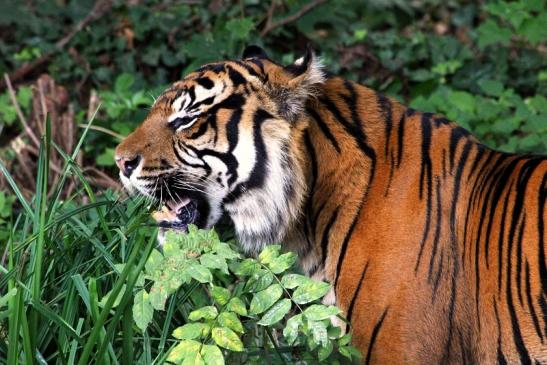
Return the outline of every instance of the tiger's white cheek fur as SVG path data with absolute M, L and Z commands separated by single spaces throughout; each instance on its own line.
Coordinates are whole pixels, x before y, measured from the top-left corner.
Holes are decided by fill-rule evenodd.
M 266 244 L 277 243 L 281 242 L 291 224 L 299 213 L 304 188 L 299 179 L 294 177 L 295 171 L 290 168 L 290 164 L 287 147 L 290 139 L 290 125 L 272 119 L 264 122 L 261 133 L 264 139 L 267 161 L 254 161 L 255 152 L 253 144 L 242 142 L 247 150 L 238 160 L 241 168 L 249 177 L 251 172 L 259 164 L 264 164 L 265 172 L 263 186 L 246 191 L 234 202 L 226 205 L 226 209 L 234 222 L 237 235 L 244 249 L 250 252 L 256 252 L 262 249 Z M 289 187 L 297 190 L 296 199 L 286 196 L 285 190 Z M 244 182 L 249 178 L 240 173 L 240 177 Z
M 208 218 L 205 227 L 210 228 L 219 220 L 222 215 L 222 202 L 228 193 L 227 180 L 227 167 L 223 162 L 216 157 L 212 156 L 204 156 L 204 160 L 212 170 L 211 176 L 217 176 L 221 179 L 221 183 L 210 181 L 207 185 L 205 192 L 210 209 Z

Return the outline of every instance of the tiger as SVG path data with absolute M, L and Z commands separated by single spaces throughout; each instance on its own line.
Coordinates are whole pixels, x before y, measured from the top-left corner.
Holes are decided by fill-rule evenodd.
M 115 156 L 121 180 L 129 192 L 158 199 L 166 208 L 156 217 L 164 228 L 184 232 L 189 224 L 211 229 L 224 215 L 232 221 L 236 237 L 245 253 L 256 254 L 266 245 L 279 243 L 298 254 L 301 270 L 308 276 L 329 282 L 332 288 L 324 300 L 340 307 L 349 322 L 353 345 L 362 352 L 362 364 L 547 364 L 547 271 L 545 250 L 547 210 L 547 157 L 505 153 L 488 148 L 465 129 L 439 115 L 413 109 L 357 83 L 328 73 L 312 49 L 288 66 L 277 63 L 260 46 L 248 46 L 240 59 L 208 63 L 171 85 L 155 101 L 144 121 L 116 147 Z

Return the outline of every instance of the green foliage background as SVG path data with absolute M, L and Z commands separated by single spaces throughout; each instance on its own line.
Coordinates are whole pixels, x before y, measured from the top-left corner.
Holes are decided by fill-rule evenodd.
M 55 0 L 22 2 L 9 0 L 0 3 L 0 73 L 9 72 L 52 52 L 51 58 L 37 71 L 50 73 L 57 82 L 68 87 L 77 110 L 86 110 L 91 88 L 99 91 L 103 104 L 97 124 L 124 136 L 144 118 L 148 107 L 164 87 L 200 65 L 215 60 L 238 57 L 247 44 L 264 45 L 272 58 L 287 63 L 300 56 L 308 42 L 313 45 L 331 71 L 362 83 L 401 100 L 421 110 L 443 113 L 473 131 L 485 144 L 511 152 L 547 152 L 547 47 L 547 15 L 545 0 L 492 1 L 436 0 L 306 1 L 302 0 L 272 1 L 245 0 L 237 1 L 154 1 L 150 0 L 114 1 L 111 9 L 82 29 L 60 50 L 55 44 L 89 14 L 96 1 L 88 0 Z M 99 165 L 110 166 L 115 138 L 93 132 L 85 154 Z M 15 116 L 6 94 L 0 97 L 0 123 L 14 126 Z M 23 91 L 21 97 L 23 106 L 29 95 Z M 79 113 L 80 122 L 84 122 L 85 114 Z

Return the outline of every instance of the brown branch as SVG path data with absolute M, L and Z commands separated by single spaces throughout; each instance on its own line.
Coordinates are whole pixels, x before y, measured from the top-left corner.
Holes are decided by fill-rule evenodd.
M 6 74 L 4 74 L 5 83 L 6 83 L 12 104 L 14 105 L 17 114 L 25 132 L 29 136 L 36 146 L 36 147 L 40 147 L 40 142 L 32 130 L 29 126 L 21 110 L 16 98 L 15 92 L 12 86 L 9 76 Z
M 262 38 L 271 31 L 277 28 L 297 20 L 312 10 L 316 7 L 326 2 L 328 0 L 315 0 L 305 5 L 293 14 L 276 22 L 272 22 L 274 4 L 273 0 L 268 13 L 268 17 L 265 25 L 261 33 Z M 270 17 L 270 11 L 273 12 Z
M 112 0 L 97 0 L 92 9 L 85 18 L 78 22 L 74 28 L 62 38 L 55 43 L 55 49 L 47 53 L 34 61 L 25 64 L 10 74 L 10 79 L 15 82 L 22 78 L 44 64 L 48 62 L 55 52 L 62 51 L 66 45 L 71 41 L 73 37 L 89 24 L 102 16 L 111 9 L 113 2 Z M 0 80 L 0 89 L 3 89 L 6 85 L 4 81 Z

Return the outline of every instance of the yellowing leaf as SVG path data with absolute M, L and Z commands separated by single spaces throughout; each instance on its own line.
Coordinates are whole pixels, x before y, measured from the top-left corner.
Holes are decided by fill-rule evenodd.
M 231 312 L 222 312 L 217 318 L 218 323 L 223 326 L 231 329 L 239 333 L 243 333 L 244 331 L 243 327 L 239 319 L 235 313 Z
M 199 309 L 193 311 L 188 315 L 189 320 L 194 321 L 201 319 L 211 320 L 216 318 L 218 314 L 218 311 L 216 307 L 212 306 L 206 306 Z
M 235 332 L 228 328 L 222 327 L 217 327 L 212 329 L 212 337 L 217 345 L 233 351 L 239 352 L 243 351 L 243 344 L 238 336 Z

